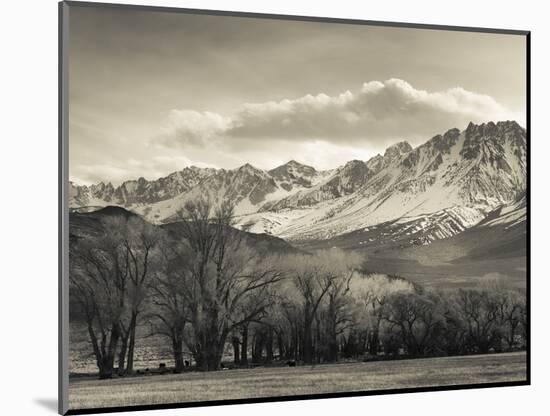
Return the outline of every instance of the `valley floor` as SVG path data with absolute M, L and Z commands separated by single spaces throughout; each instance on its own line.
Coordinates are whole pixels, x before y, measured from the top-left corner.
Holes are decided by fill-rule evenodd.
M 230 370 L 206 373 L 197 372 L 106 380 L 84 379 L 71 380 L 69 390 L 69 403 L 70 409 L 194 402 L 198 401 L 221 400 L 364 391 L 503 382 L 520 382 L 526 380 L 526 352 L 510 353 L 470 356 L 429 358 L 423 359 L 349 363 L 293 367 L 278 367 Z
M 412 282 L 427 287 L 442 289 L 454 289 L 478 287 L 491 279 L 498 279 L 508 287 L 519 289 L 525 289 L 527 284 L 526 267 L 527 261 L 526 257 L 520 257 L 497 259 L 492 259 L 481 261 L 453 262 L 436 264 L 432 257 L 432 262 L 395 257 L 370 256 L 365 264 L 369 271 L 402 277 Z

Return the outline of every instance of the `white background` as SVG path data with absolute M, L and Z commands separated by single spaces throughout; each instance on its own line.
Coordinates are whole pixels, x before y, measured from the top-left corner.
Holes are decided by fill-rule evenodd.
M 0 265 L 0 382 L 1 386 L 0 415 L 42 415 L 55 413 L 57 389 L 57 7 L 56 0 L 10 0 L 1 4 L 0 95 L 1 156 L 0 191 Z M 546 268 L 548 225 L 548 169 L 550 161 L 548 113 L 549 41 L 548 12 L 543 1 L 466 0 L 454 1 L 387 0 L 363 1 L 249 0 L 155 1 L 135 0 L 143 4 L 287 14 L 532 30 L 532 128 L 531 132 L 532 178 L 532 387 L 522 387 L 368 397 L 147 412 L 151 415 L 250 415 L 331 414 L 391 415 L 395 414 L 450 415 L 488 415 L 547 414 L 550 390 L 548 302 L 550 276 Z

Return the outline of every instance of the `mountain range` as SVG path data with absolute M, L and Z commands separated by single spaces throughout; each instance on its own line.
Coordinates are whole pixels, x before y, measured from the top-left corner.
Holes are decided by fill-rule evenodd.
M 526 149 L 526 130 L 514 121 L 478 124 L 470 123 L 465 130 L 451 129 L 414 148 L 406 140 L 388 147 L 383 155 L 377 155 L 367 161 L 353 160 L 335 169 L 321 171 L 293 160 L 272 170 L 261 170 L 248 163 L 233 170 L 189 167 L 159 179 L 150 181 L 143 178 L 127 181 L 116 187 L 109 182 L 86 186 L 70 183 L 69 206 L 73 212 L 92 211 L 110 205 L 123 207 L 156 224 L 171 223 L 178 218 L 177 214 L 187 201 L 207 196 L 215 203 L 227 198 L 235 205 L 236 227 L 255 234 L 267 233 L 298 244 L 360 234 L 357 245 L 387 239 L 405 244 L 424 245 L 456 235 L 478 224 L 490 223 L 490 215 L 500 221 L 509 213 L 512 222 L 525 217 L 525 205 L 521 205 L 525 195 L 527 183 Z M 505 214 L 494 217 L 496 210 Z

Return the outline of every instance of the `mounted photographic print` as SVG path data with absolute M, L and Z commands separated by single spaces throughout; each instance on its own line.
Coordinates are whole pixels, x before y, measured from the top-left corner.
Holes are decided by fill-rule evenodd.
M 529 384 L 529 32 L 305 17 L 62 1 L 60 17 L 60 413 L 68 414 L 320 398 Z

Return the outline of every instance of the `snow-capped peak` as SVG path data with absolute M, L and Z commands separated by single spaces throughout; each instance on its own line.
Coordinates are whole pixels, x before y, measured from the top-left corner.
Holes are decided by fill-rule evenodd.
M 397 221 L 404 218 L 420 218 L 420 225 L 427 218 L 440 218 L 443 214 L 453 225 L 433 236 L 445 236 L 470 226 L 474 219 L 479 219 L 499 206 L 510 203 L 526 189 L 526 131 L 513 120 L 495 123 L 490 122 L 477 125 L 471 122 L 463 132 L 455 128 L 434 137 L 413 149 L 408 142 L 402 141 L 387 148 L 383 155 L 377 155 L 367 161 L 353 160 L 331 171 L 318 171 L 313 167 L 292 160 L 269 171 L 262 170 L 248 163 L 231 170 L 189 167 L 152 181 L 142 178 L 125 182 L 116 188 L 108 182 L 84 187 L 70 183 L 70 206 L 74 208 L 90 206 L 120 205 L 139 213 L 155 223 L 169 221 L 188 200 L 208 196 L 214 203 L 228 198 L 236 207 L 238 224 L 259 232 L 268 232 L 291 239 L 312 239 L 327 238 L 390 221 Z

